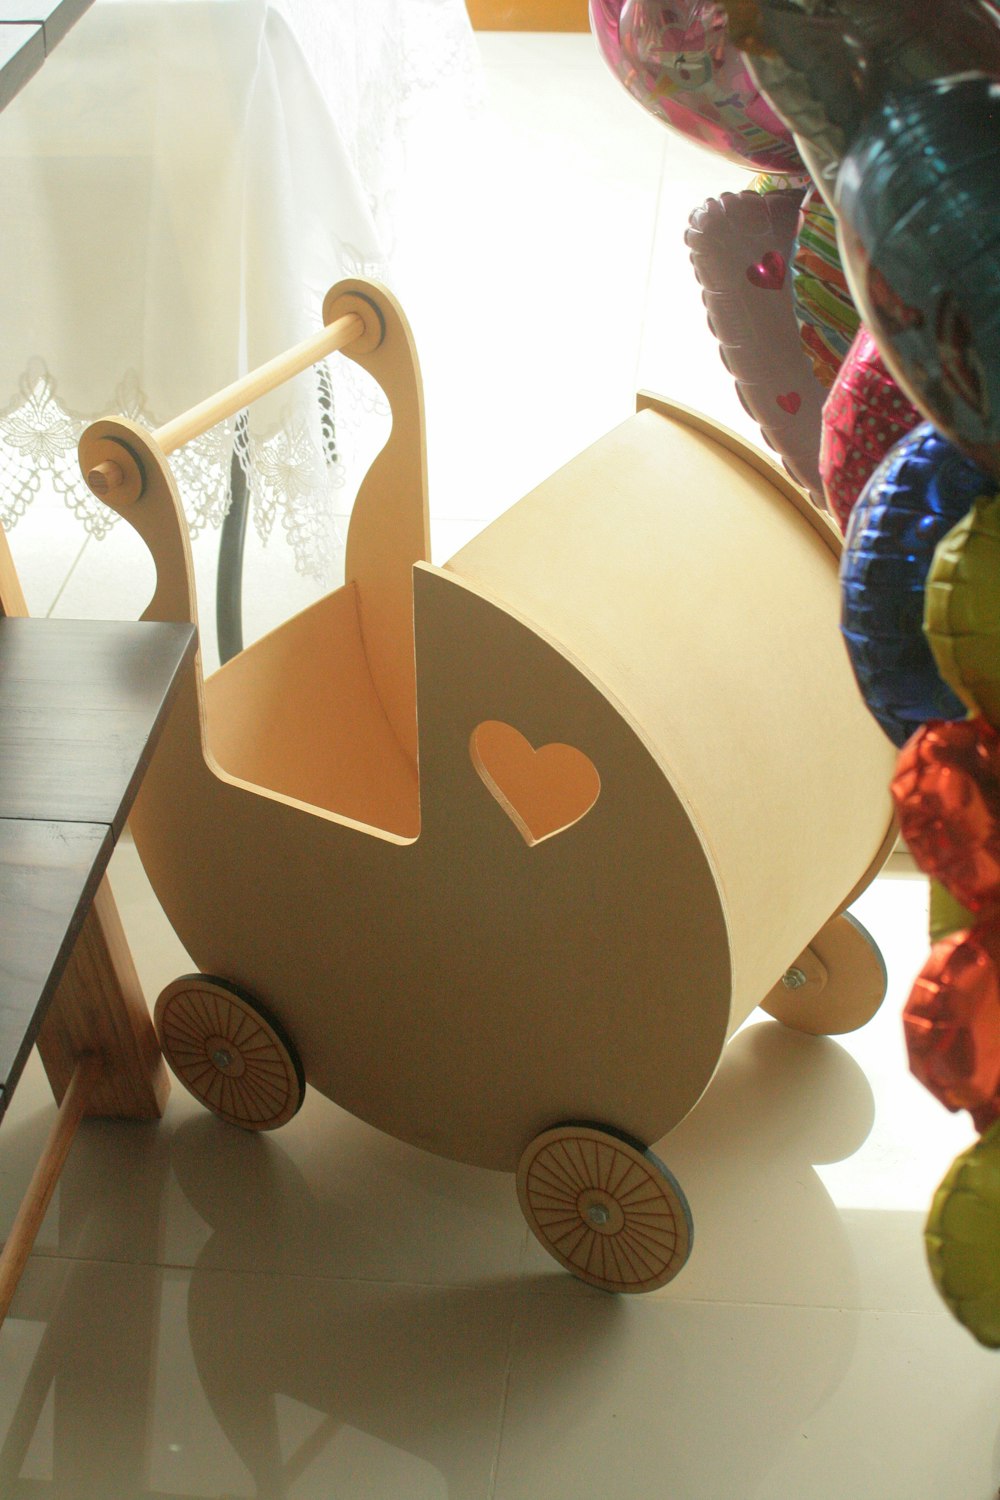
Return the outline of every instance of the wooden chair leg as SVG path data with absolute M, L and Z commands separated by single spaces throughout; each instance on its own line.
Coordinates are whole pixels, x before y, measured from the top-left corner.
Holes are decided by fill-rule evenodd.
M 80 1122 L 86 1111 L 89 1100 L 102 1072 L 102 1059 L 94 1054 L 87 1054 L 78 1060 L 64 1094 L 56 1120 L 0 1256 L 0 1325 L 5 1319 L 18 1282 L 25 1266 Z

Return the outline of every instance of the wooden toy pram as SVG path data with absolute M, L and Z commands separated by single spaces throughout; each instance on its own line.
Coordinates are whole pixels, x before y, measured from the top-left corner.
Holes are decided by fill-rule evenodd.
M 350 280 L 327 294 L 323 334 L 151 436 L 128 421 L 98 421 L 81 438 L 82 472 L 148 543 L 158 578 L 146 619 L 197 620 L 187 530 L 165 454 L 293 371 L 339 347 L 378 380 L 392 405 L 393 430 L 362 485 L 351 518 L 344 585 L 249 647 L 203 683 L 199 661 L 187 677 L 131 818 L 134 837 L 157 897 L 200 973 L 175 980 L 156 1002 L 157 1028 L 171 1068 L 213 1111 L 250 1129 L 279 1126 L 298 1109 L 306 1081 L 368 1123 L 445 1157 L 517 1172 L 520 1201 L 535 1235 L 572 1273 L 609 1290 L 646 1291 L 671 1279 L 689 1254 L 692 1221 L 680 1186 L 648 1150 L 687 1114 L 710 1081 L 728 1037 L 757 1005 L 808 1031 L 843 1032 L 869 1019 L 885 991 L 880 957 L 866 933 L 841 913 L 881 867 L 894 835 L 888 792 L 893 750 L 861 704 L 837 630 L 839 535 L 771 461 L 714 424 L 654 399 L 500 518 L 442 568 L 430 566 L 421 390 L 412 340 L 399 307 L 382 287 Z

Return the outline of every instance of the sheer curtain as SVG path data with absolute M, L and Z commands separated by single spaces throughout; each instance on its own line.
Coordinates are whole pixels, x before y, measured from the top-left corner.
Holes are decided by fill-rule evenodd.
M 101 536 L 114 519 L 81 483 L 74 453 L 80 430 L 94 417 L 115 412 L 155 426 L 316 329 L 322 295 L 342 275 L 366 274 L 392 284 L 393 197 L 405 171 L 409 134 L 427 102 L 454 108 L 457 122 L 478 103 L 477 51 L 462 0 L 110 0 L 99 0 L 0 119 L 0 259 L 5 271 L 0 300 L 0 522 L 11 528 L 44 484 L 56 488 L 93 536 Z M 334 359 L 253 406 L 243 424 L 221 426 L 172 458 L 192 529 L 222 521 L 234 441 L 248 476 L 255 525 L 263 537 L 280 523 L 302 572 L 324 579 L 334 544 L 331 489 L 350 481 L 344 460 L 369 395 L 350 362 Z

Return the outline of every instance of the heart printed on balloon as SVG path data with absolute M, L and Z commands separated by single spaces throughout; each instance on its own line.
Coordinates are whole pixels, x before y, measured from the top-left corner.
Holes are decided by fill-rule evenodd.
M 759 262 L 748 267 L 746 271 L 747 280 L 753 285 L 765 290 L 778 291 L 784 284 L 787 266 L 784 258 L 777 250 L 770 250 L 765 253 Z

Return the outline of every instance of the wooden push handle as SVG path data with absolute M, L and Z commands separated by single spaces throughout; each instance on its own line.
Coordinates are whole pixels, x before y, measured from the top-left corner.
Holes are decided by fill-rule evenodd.
M 23 1271 L 89 1098 L 102 1070 L 102 1059 L 94 1054 L 86 1054 L 79 1059 L 61 1104 L 48 1141 L 36 1168 L 0 1257 L 0 1325 L 5 1319 L 18 1282 Z
M 153 438 L 166 456 L 325 357 L 361 337 L 366 328 L 361 315 L 351 312 L 335 320 L 321 330 L 180 415 L 154 431 Z

